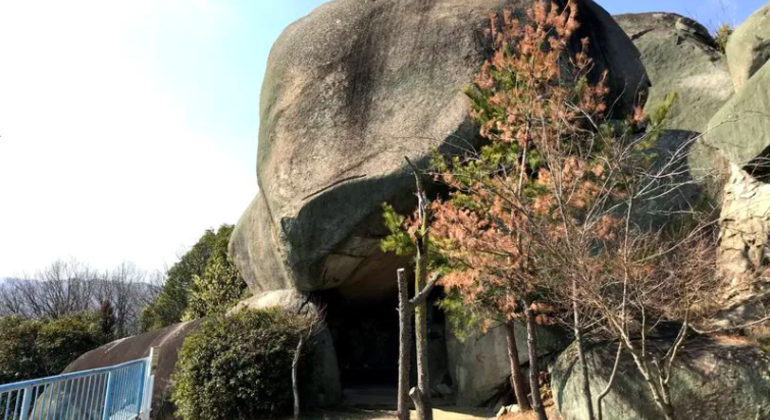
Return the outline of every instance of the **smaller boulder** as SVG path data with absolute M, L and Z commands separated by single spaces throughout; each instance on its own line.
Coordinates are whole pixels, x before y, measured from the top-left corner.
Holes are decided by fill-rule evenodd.
M 110 366 L 129 361 L 147 357 L 154 346 L 159 349 L 159 359 L 154 382 L 152 405 L 152 415 L 155 420 L 169 420 L 178 418 L 173 415 L 177 407 L 170 401 L 171 389 L 171 376 L 175 368 L 178 357 L 178 353 L 186 337 L 197 329 L 203 320 L 197 320 L 173 325 L 159 330 L 115 341 L 84 354 L 69 365 L 63 373 L 67 373 Z
M 767 93 L 770 88 L 770 64 L 766 63 L 753 77 L 746 82 L 742 89 L 735 94 L 709 121 L 708 128 L 701 139 L 706 145 L 721 151 L 728 160 L 740 167 L 753 166 L 765 166 L 757 169 L 767 170 L 765 154 L 770 143 L 768 136 L 770 132 L 770 97 Z
M 508 382 L 511 374 L 507 348 L 507 337 L 504 328 L 497 326 L 489 329 L 486 334 L 481 334 L 461 340 L 450 332 L 447 336 L 447 349 L 451 376 L 457 392 L 457 404 L 463 406 L 478 406 L 486 403 L 496 395 L 501 384 Z M 538 327 L 537 334 L 538 355 L 541 356 L 558 352 L 566 347 L 569 343 L 568 338 L 562 329 L 551 327 Z M 528 362 L 526 327 L 518 322 L 515 327 L 515 332 L 520 364 L 524 364 Z
M 759 349 L 733 338 L 718 338 L 698 337 L 686 341 L 677 358 L 670 386 L 674 408 L 679 419 L 724 420 L 770 419 L 770 356 Z M 603 411 L 605 419 L 657 420 L 664 417 L 653 400 L 649 389 L 628 353 L 624 352 L 611 390 L 603 401 Z M 552 388 L 557 406 L 563 417 L 574 420 L 588 420 L 581 390 L 582 379 L 577 364 L 577 352 L 574 344 L 560 355 L 551 370 Z M 587 351 L 590 387 L 593 395 L 599 395 L 606 385 L 612 371 L 617 350 L 617 343 L 595 345 Z M 648 340 L 648 349 L 663 354 L 672 345 L 670 340 Z
M 727 61 L 736 92 L 742 88 L 745 84 L 770 58 L 770 2 L 752 15 L 736 29 L 729 39 L 726 48 Z
M 508 414 L 517 413 L 521 411 L 520 407 L 516 404 L 505 406 L 504 406 L 500 408 L 497 412 L 497 417 L 499 418 L 504 416 Z
M 714 41 L 709 34 L 707 29 L 695 21 L 674 13 L 640 13 L 613 16 L 639 50 L 642 62 L 652 84 L 644 110 L 649 114 L 655 111 L 670 93 L 677 92 L 678 96 L 669 112 L 665 126 L 669 129 L 703 132 L 709 120 L 734 93 L 729 71 L 723 55 L 714 49 Z

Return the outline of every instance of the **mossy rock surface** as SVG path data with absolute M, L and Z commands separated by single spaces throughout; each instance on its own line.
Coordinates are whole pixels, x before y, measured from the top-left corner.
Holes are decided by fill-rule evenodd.
M 770 419 L 770 355 L 757 348 L 736 339 L 698 337 L 686 342 L 677 360 L 671 383 L 673 404 L 679 419 L 720 420 Z M 624 353 L 612 389 L 604 401 L 604 418 L 616 420 L 657 420 L 663 417 L 653 400 L 650 391 L 629 355 Z M 576 349 L 574 344 L 558 358 L 551 372 L 554 397 L 563 416 L 572 420 L 583 420 L 587 418 L 580 390 L 581 377 L 578 370 Z M 587 355 L 591 389 L 594 396 L 598 395 L 606 385 L 611 373 L 617 349 L 617 344 L 599 344 L 590 349 Z M 655 340 L 648 344 L 653 351 L 663 354 L 671 344 L 670 340 Z
M 678 98 L 670 111 L 665 125 L 667 129 L 692 131 L 699 133 L 704 132 L 710 119 L 734 93 L 732 82 L 725 57 L 715 49 L 714 41 L 709 34 L 707 29 L 697 22 L 674 13 L 640 13 L 613 16 L 633 42 L 640 52 L 642 61 L 652 84 L 645 109 L 649 113 L 656 109 L 669 93 L 677 92 Z

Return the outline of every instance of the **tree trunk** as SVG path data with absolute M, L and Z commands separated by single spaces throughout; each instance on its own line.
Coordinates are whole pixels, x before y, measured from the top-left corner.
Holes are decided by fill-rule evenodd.
M 509 321 L 504 324 L 507 337 L 507 347 L 511 370 L 511 382 L 518 405 L 522 411 L 527 411 L 531 409 L 524 386 L 524 381 L 519 361 L 518 352 L 513 321 Z
M 547 420 L 547 417 L 540 393 L 539 373 L 538 360 L 536 341 L 536 324 L 533 312 L 531 308 L 531 302 L 525 300 L 525 312 L 527 324 L 527 339 L 528 353 L 530 365 L 529 376 L 530 386 L 532 394 L 532 407 L 537 414 L 539 420 Z
M 427 316 L 427 303 L 423 302 L 415 307 L 415 334 L 417 358 L 417 368 L 418 388 L 421 394 L 423 416 L 419 420 L 433 420 L 430 393 L 428 339 Z M 425 259 L 418 250 L 418 261 L 416 271 L 416 293 L 420 293 L 426 285 L 425 276 Z
M 300 414 L 300 398 L 298 386 L 298 369 L 300 357 L 303 348 L 304 342 L 304 336 L 301 336 L 293 359 L 292 366 L 292 386 L 294 401 L 294 419 L 297 420 Z
M 609 379 L 607 384 L 603 390 L 598 396 L 596 405 L 597 413 L 597 420 L 603 420 L 603 408 L 602 404 L 603 400 L 609 393 L 613 385 L 615 377 L 616 377 L 622 352 L 622 343 L 619 342 L 618 349 L 613 367 L 612 372 Z
M 663 398 L 653 377 L 646 354 L 639 355 L 626 343 L 629 351 L 639 371 L 642 375 L 650 390 L 654 401 L 664 415 L 665 420 L 677 420 L 672 405 Z M 661 375 L 659 371 L 657 375 Z
M 410 355 L 412 344 L 412 327 L 413 315 L 411 306 L 409 305 L 408 288 L 408 283 L 404 269 L 399 269 L 397 273 L 398 279 L 399 305 L 399 326 L 400 330 L 399 339 L 399 364 L 398 387 L 398 396 L 397 407 L 399 420 L 409 420 L 410 415 L 409 390 L 410 369 L 411 359 Z
M 573 323 L 574 331 L 578 354 L 579 363 L 582 376 L 582 393 L 589 420 L 595 420 L 592 397 L 590 387 L 590 380 L 588 374 L 588 368 L 585 355 L 585 351 L 580 322 L 578 302 L 577 301 L 577 284 L 574 278 L 572 283 L 573 293 L 572 299 L 573 307 Z
M 415 263 L 415 299 L 424 292 L 423 301 L 415 303 L 415 335 L 417 359 L 417 369 L 419 396 L 415 403 L 421 402 L 417 412 L 421 411 L 420 420 L 433 420 L 429 372 L 429 363 L 427 306 L 426 299 L 431 287 L 427 281 L 429 228 L 429 203 L 422 184 L 421 176 L 417 168 L 407 157 L 407 162 L 413 171 L 417 188 L 418 206 L 418 214 L 420 225 L 419 231 L 415 235 L 416 254 Z
M 417 415 L 418 419 L 422 419 L 426 416 L 425 409 L 425 405 L 421 391 L 416 387 L 414 387 L 410 390 L 409 395 L 412 399 L 416 408 Z

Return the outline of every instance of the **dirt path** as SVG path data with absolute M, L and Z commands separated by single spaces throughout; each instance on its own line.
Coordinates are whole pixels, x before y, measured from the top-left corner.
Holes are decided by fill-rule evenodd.
M 396 414 L 394 411 L 380 410 L 364 410 L 350 409 L 342 411 L 323 411 L 311 413 L 302 416 L 302 420 L 392 420 L 396 419 Z M 489 409 L 454 407 L 448 407 L 450 408 L 434 409 L 434 420 L 485 420 L 496 419 L 495 414 Z M 499 420 L 537 420 L 537 416 L 532 412 L 518 414 L 511 414 Z M 560 419 L 552 405 L 547 407 L 549 419 L 556 420 Z M 412 412 L 411 419 L 416 420 L 416 413 Z
M 304 420 L 392 420 L 396 418 L 395 412 L 392 411 L 362 410 L 351 409 L 343 411 L 326 411 L 311 413 L 301 417 Z M 452 408 L 434 409 L 434 420 L 485 420 L 494 419 L 495 415 L 488 409 L 484 410 L 482 409 L 451 407 Z M 413 411 L 411 419 L 417 419 L 416 415 Z

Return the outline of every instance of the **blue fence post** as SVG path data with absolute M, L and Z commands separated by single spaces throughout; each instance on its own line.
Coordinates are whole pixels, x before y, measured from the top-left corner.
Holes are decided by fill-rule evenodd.
M 29 387 L 24 388 L 24 394 L 23 398 L 21 415 L 20 420 L 28 420 L 29 412 L 30 407 L 33 388 L 32 386 L 27 386 Z
M 106 393 L 104 401 L 104 410 L 102 420 L 109 420 L 111 415 L 110 410 L 111 412 L 110 406 L 112 405 L 113 389 L 113 372 L 109 372 L 107 380 Z

